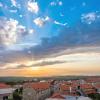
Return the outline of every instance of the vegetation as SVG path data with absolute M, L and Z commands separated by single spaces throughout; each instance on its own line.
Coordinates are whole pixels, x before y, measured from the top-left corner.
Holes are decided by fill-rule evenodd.
M 97 94 L 89 94 L 88 96 L 94 100 L 100 100 L 100 94 L 96 93 Z
M 16 89 L 13 94 L 13 100 L 22 100 L 22 98 L 23 88 L 19 88 L 21 89 Z
M 8 82 L 6 83 L 14 82 L 10 84 L 17 83 L 23 83 L 25 81 L 29 80 L 36 81 L 37 78 L 37 81 L 44 80 L 52 79 L 59 80 L 70 80 L 83 79 L 90 77 L 93 77 L 91 76 L 54 76 L 50 77 L 0 77 L 0 82 Z M 98 77 L 100 76 L 96 76 L 94 77 Z

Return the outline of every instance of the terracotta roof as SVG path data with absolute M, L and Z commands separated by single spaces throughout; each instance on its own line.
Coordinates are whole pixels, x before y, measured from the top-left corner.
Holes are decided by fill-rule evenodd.
M 76 83 L 73 83 L 71 86 L 71 87 L 75 88 L 80 85 Z
M 60 88 L 63 92 L 65 90 L 69 91 L 70 89 L 70 87 L 66 85 L 61 85 Z
M 66 99 L 59 93 L 55 93 L 49 98 L 53 98 L 62 99 Z
M 96 91 L 94 87 L 90 84 L 82 84 L 80 85 L 84 93 L 87 94 L 96 93 Z
M 92 91 L 85 91 L 85 94 L 95 94 L 97 92 L 94 90 L 90 90 Z
M 79 86 L 83 89 L 93 89 L 94 87 L 90 84 L 82 84 Z
M 10 88 L 10 85 L 8 85 L 4 83 L 0 83 L 0 89 L 6 88 Z
M 100 84 L 95 84 L 95 86 L 94 87 L 98 89 L 100 88 Z
M 77 83 L 78 85 L 79 81 L 80 80 L 71 80 L 71 83 Z
M 70 91 L 70 87 L 72 91 L 75 91 L 76 90 L 76 86 L 74 85 L 67 85 L 61 84 L 60 87 L 61 90 L 64 91 Z
M 62 84 L 69 85 L 71 85 L 71 82 L 63 81 Z
M 77 92 L 70 92 L 72 93 L 67 92 L 63 92 L 60 94 L 70 96 L 77 96 L 79 95 L 75 93 Z
M 35 83 L 26 83 L 25 82 L 24 87 L 34 88 L 32 89 L 39 90 L 44 90 L 50 88 L 51 84 L 47 82 L 37 82 Z
M 100 78 L 99 77 L 97 78 L 89 78 L 85 80 L 87 83 L 93 83 L 100 82 Z
M 75 86 L 71 85 L 70 86 L 66 85 L 62 85 L 60 86 L 61 92 L 60 90 L 61 94 L 65 95 L 74 96 L 78 96 L 76 92 L 76 90 Z

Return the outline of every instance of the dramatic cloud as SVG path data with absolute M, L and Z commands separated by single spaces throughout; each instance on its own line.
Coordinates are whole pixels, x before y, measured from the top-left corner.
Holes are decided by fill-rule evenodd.
M 21 64 L 14 63 L 4 63 L 2 66 L 1 68 L 0 66 L 0 69 L 11 69 L 18 68 L 16 67 L 20 65 Z M 1 63 L 0 65 L 1 66 Z
M 45 10 L 43 9 L 42 8 L 40 13 L 38 14 L 39 11 L 39 7 L 37 2 L 31 0 L 27 1 L 27 5 L 25 5 L 25 7 L 27 6 L 28 11 L 33 12 L 28 15 L 22 11 L 18 14 L 19 10 L 14 8 L 18 6 L 16 0 L 12 0 L 12 4 L 15 7 L 10 8 L 9 9 L 8 13 L 13 14 L 11 13 L 16 13 L 18 16 L 16 18 L 17 20 L 11 18 L 15 18 L 16 17 L 9 18 L 0 18 L 0 29 L 0 65 L 5 67 L 1 67 L 6 69 L 9 68 L 22 68 L 38 66 L 46 66 L 58 64 L 69 63 L 76 60 L 76 56 L 74 60 L 71 58 L 73 60 L 68 61 L 69 58 L 64 57 L 69 54 L 86 53 L 92 53 L 96 54 L 96 53 L 100 54 L 100 16 L 99 11 L 90 12 L 88 13 L 84 12 L 81 16 L 80 21 L 81 22 L 78 22 L 76 20 L 72 19 L 71 23 L 73 23 L 73 21 L 76 21 L 76 23 L 75 23 L 69 27 L 67 27 L 68 25 L 66 22 L 65 16 L 67 18 L 65 11 L 57 10 L 57 16 L 56 14 L 56 10 L 55 12 L 53 8 L 49 10 L 48 10 L 50 8 L 49 6 L 46 12 L 41 13 Z M 55 2 L 51 2 L 51 6 L 62 6 L 63 2 L 59 0 L 55 0 Z M 87 4 L 84 2 L 79 3 L 84 6 Z M 60 22 L 60 17 L 65 18 L 61 21 Z M 51 14 L 52 9 L 55 13 L 55 14 Z M 22 26 L 19 22 L 19 21 L 24 24 Z M 27 62 L 28 64 L 31 60 L 32 63 L 28 65 Z M 68 9 L 72 9 L 75 7 L 72 7 Z M 80 61 L 81 57 L 77 60 Z M 21 20 L 18 20 L 20 16 Z M 38 34 L 32 34 L 34 33 L 40 33 Z M 26 19 L 25 23 L 23 21 Z M 45 24 L 46 28 L 42 26 L 44 26 Z M 48 15 L 49 16 L 51 17 L 49 19 Z M 50 24 L 48 26 L 47 22 L 48 23 Z M 57 8 L 61 8 L 63 7 L 59 7 Z M 71 19 L 71 16 L 67 16 L 70 17 Z M 56 58 L 59 57 L 59 59 Z M 33 15 L 36 14 L 37 14 L 37 15 Z M 52 59 L 54 60 L 49 60 Z
M 34 60 L 39 60 L 45 58 L 55 57 L 61 55 L 71 54 L 74 53 L 91 52 L 98 52 L 99 54 L 100 48 L 100 21 L 96 22 L 98 23 L 90 24 L 91 25 L 81 23 L 81 22 L 74 26 L 75 27 L 65 28 L 61 31 L 60 32 L 57 36 L 49 37 L 42 38 L 41 43 L 39 44 L 34 45 L 29 48 L 23 49 L 25 50 L 9 52 L 4 53 L 0 53 L 1 57 L 0 56 L 0 61 L 4 61 L 5 60 L 6 62 L 19 61 L 17 62 L 22 61 L 23 61 L 23 57 L 25 62 L 26 61 L 30 59 L 31 61 L 33 57 Z M 30 54 L 29 52 L 30 50 Z
M 1 45 L 5 45 L 5 46 L 13 44 L 17 42 L 17 40 L 27 34 L 26 30 L 24 26 L 20 25 L 18 21 L 13 19 L 9 19 L 9 20 L 5 18 L 1 18 L 0 21 L 0 23 L 3 23 L 1 24 L 0 25 L 0 43 Z
M 39 17 L 33 20 L 33 21 L 37 26 L 41 27 L 47 23 L 45 22 L 47 22 L 51 19 L 47 16 L 44 18 Z
M 48 66 L 58 64 L 66 63 L 66 61 L 61 61 L 57 60 L 59 61 L 44 61 L 38 62 L 34 64 L 30 65 L 24 64 L 11 64 L 7 66 L 7 65 L 3 67 L 0 68 L 5 69 L 3 68 L 7 69 L 14 69 L 25 68 L 29 68 L 34 67 L 32 68 L 36 67 L 43 66 L 41 67 Z
M 34 13 L 37 14 L 39 10 L 38 3 L 36 2 L 28 1 L 28 9 L 29 11 Z
M 96 12 L 89 12 L 91 13 L 84 14 L 83 13 L 81 18 L 82 22 L 84 22 L 88 24 L 91 24 L 92 23 L 99 18 L 100 18 L 100 14 L 99 14 Z
M 39 67 L 50 66 L 54 65 L 54 66 L 58 64 L 66 64 L 64 63 L 69 64 L 71 64 L 81 62 L 90 62 L 95 61 L 99 62 L 100 60 L 100 53 L 95 53 L 91 53 L 89 49 L 93 49 L 91 48 L 86 47 L 88 48 L 84 49 L 84 50 L 81 48 L 78 50 L 73 49 L 72 53 L 73 52 L 76 54 L 72 54 L 70 51 L 70 55 L 66 54 L 68 53 L 67 51 L 65 55 L 65 52 L 64 55 L 59 55 L 58 57 L 54 57 L 50 58 L 51 57 L 44 59 L 46 60 L 41 60 L 37 59 L 39 60 L 33 60 L 35 61 L 28 59 L 26 61 L 22 61 L 21 59 L 19 57 L 19 60 L 21 60 L 20 63 L 17 58 L 15 62 L 13 57 L 12 59 L 13 56 L 11 56 L 12 60 L 10 58 L 9 62 L 8 62 L 4 60 L 2 62 L 1 57 L 0 60 L 1 60 L 0 65 L 1 66 L 0 69 L 15 69 L 30 68 Z M 83 54 L 82 50 L 85 52 Z M 88 53 L 87 51 L 88 49 L 89 51 Z M 78 53 L 81 52 L 82 52 L 82 53 Z M 95 49 L 97 49 L 96 47 Z M 94 52 L 94 50 L 92 51 Z M 59 65 L 58 67 L 60 67 Z M 99 49 L 100 51 L 100 48 Z M 86 53 L 85 51 L 86 50 Z
M 43 61 L 32 65 L 33 67 L 38 66 L 46 66 L 50 65 L 59 64 L 66 63 L 66 61 Z
M 85 47 L 90 46 L 88 47 L 94 46 L 92 47 L 99 46 L 100 46 L 100 21 L 96 22 L 98 23 L 90 24 L 91 25 L 81 23 L 81 22 L 74 26 L 75 27 L 66 28 L 62 31 L 59 34 L 59 35 L 49 38 L 48 37 L 46 38 L 42 38 L 41 44 L 36 46 L 33 48 L 31 48 L 31 50 L 34 56 L 38 58 L 38 57 L 40 58 L 42 57 L 54 55 L 65 50 L 70 50 L 68 49 L 72 50 L 72 48 Z M 84 49 L 83 50 L 84 52 Z

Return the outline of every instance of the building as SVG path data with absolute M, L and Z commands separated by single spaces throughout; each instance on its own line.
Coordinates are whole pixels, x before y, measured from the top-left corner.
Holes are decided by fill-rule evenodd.
M 70 95 L 77 96 L 76 85 L 72 85 L 71 83 L 71 85 L 61 84 L 59 88 L 59 92 L 63 94 Z
M 100 77 L 91 77 L 93 78 L 88 78 L 84 81 L 86 81 L 86 83 L 89 83 L 92 84 L 90 83 L 95 84 L 100 83 Z
M 90 98 L 82 96 L 76 96 L 66 95 L 58 93 L 54 93 L 50 98 L 44 99 L 47 100 L 92 100 Z
M 13 90 L 15 89 L 11 88 L 11 86 L 7 85 L 4 83 L 0 83 L 0 100 L 7 100 L 11 95 L 12 97 Z
M 23 100 L 44 100 L 44 99 L 49 97 L 51 94 L 51 92 L 52 88 L 50 83 L 48 82 L 37 82 L 33 83 L 25 83 L 23 87 Z
M 98 91 L 96 92 L 100 94 L 100 84 L 95 84 L 94 86 L 96 89 Z
M 66 98 L 59 93 L 54 93 L 51 97 L 46 99 L 47 100 L 65 100 Z
M 82 92 L 86 95 L 91 94 L 95 94 L 96 93 L 96 89 L 94 88 L 92 84 L 81 84 L 80 86 L 81 92 Z

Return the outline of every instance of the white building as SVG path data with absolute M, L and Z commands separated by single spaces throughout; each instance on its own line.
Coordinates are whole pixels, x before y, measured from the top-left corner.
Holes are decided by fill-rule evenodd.
M 43 100 L 51 95 L 51 89 L 52 91 L 50 83 L 46 82 L 37 82 L 35 83 L 30 83 L 24 84 L 23 89 L 23 100 Z
M 14 90 L 14 89 L 10 87 L 10 86 L 3 83 L 0 83 L 0 100 L 7 100 L 9 96 L 10 97 L 11 96 Z

